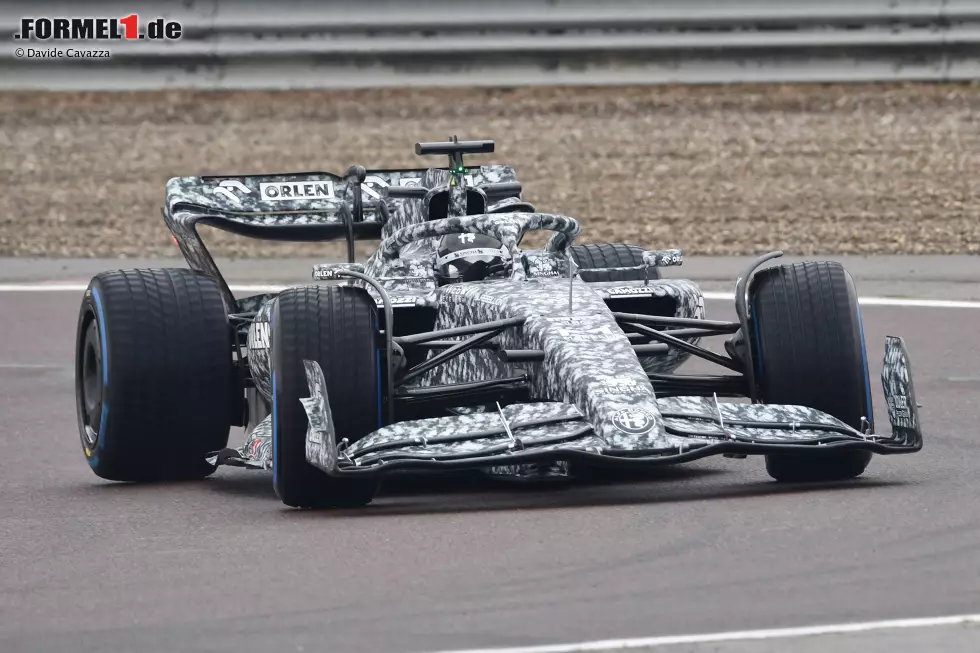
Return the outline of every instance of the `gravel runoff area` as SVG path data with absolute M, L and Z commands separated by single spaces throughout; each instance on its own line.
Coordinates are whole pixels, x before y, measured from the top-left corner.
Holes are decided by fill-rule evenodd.
M 830 85 L 384 90 L 331 92 L 2 93 L 0 97 L 0 256 L 102 257 L 171 256 L 176 253 L 160 214 L 166 180 L 172 176 L 322 170 L 342 172 L 353 162 L 370 167 L 426 166 L 412 151 L 416 140 L 443 140 L 452 133 L 466 139 L 495 139 L 497 153 L 468 160 L 512 162 L 525 186 L 525 196 L 543 211 L 573 215 L 583 223 L 583 241 L 628 241 L 651 247 L 683 247 L 688 254 L 750 254 L 779 248 L 790 254 L 980 254 L 980 85 L 914 84 L 910 85 Z M 205 239 L 217 255 L 235 257 L 308 255 L 340 256 L 337 244 L 268 244 L 206 229 Z M 362 256 L 373 245 L 361 243 Z

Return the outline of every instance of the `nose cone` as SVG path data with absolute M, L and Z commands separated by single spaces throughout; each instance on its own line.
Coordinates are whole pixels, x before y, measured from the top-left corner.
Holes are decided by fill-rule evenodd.
M 562 317 L 536 316 L 529 318 L 524 328 L 527 335 L 541 343 L 546 356 L 534 381 L 536 392 L 551 399 L 576 405 L 595 427 L 596 433 L 613 448 L 653 448 L 667 445 L 654 390 L 629 341 L 607 309 L 587 314 Z
M 436 369 L 427 382 L 447 383 L 528 373 L 532 398 L 573 404 L 589 421 L 608 448 L 643 449 L 669 446 L 652 385 L 629 341 L 601 296 L 580 280 L 541 278 L 519 283 L 509 281 L 452 285 L 442 290 L 437 328 L 517 317 L 526 318 L 523 327 L 506 330 L 499 338 L 501 348 L 544 350 L 544 361 L 527 364 L 500 363 L 495 353 L 474 351 Z

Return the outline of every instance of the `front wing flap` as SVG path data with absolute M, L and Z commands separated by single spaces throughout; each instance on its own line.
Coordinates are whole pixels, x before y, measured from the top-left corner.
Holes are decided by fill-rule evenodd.
M 497 411 L 406 421 L 386 426 L 349 445 L 335 440 L 322 370 L 316 362 L 305 361 L 310 397 L 302 400 L 310 418 L 307 439 L 307 460 L 325 472 L 337 476 L 384 473 L 399 470 L 425 470 L 504 467 L 532 463 L 587 459 L 589 464 L 639 466 L 681 463 L 715 454 L 761 454 L 821 449 L 860 449 L 882 454 L 915 452 L 923 446 L 904 342 L 897 338 L 886 342 L 886 358 L 882 376 L 894 432 L 890 438 L 860 432 L 825 413 L 801 406 L 731 403 L 705 397 L 671 397 L 658 399 L 664 429 L 654 445 L 641 448 L 614 447 L 598 436 L 576 407 L 560 402 L 514 404 Z
M 586 458 L 593 464 L 628 465 L 675 464 L 715 454 L 753 454 L 833 448 L 861 449 L 883 454 L 917 452 L 924 445 L 906 343 L 899 337 L 887 336 L 881 378 L 892 430 L 891 437 L 862 433 L 821 412 L 801 406 L 717 402 L 709 397 L 665 397 L 658 400 L 664 435 L 653 448 L 614 448 L 597 436 L 576 407 L 560 402 L 517 404 L 495 411 L 401 422 L 384 427 L 350 445 L 336 441 L 322 370 L 316 362 L 304 361 L 311 397 L 301 399 L 310 421 L 306 441 L 307 458 L 313 464 L 331 475 L 382 473 L 398 469 L 486 468 L 518 473 L 540 463 L 564 465 L 567 460 Z M 245 444 L 238 449 L 228 449 L 208 457 L 211 463 L 267 469 L 272 466 L 271 415 L 251 429 Z

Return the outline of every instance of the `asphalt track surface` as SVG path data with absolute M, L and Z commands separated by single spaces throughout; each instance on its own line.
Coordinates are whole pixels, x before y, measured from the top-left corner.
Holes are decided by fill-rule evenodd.
M 141 486 L 106 483 L 91 474 L 80 451 L 74 412 L 72 362 L 79 291 L 1 292 L 0 395 L 4 448 L 0 469 L 0 651 L 428 651 L 509 647 L 980 613 L 980 345 L 980 309 L 874 306 L 863 307 L 879 425 L 887 424 L 878 379 L 884 335 L 902 334 L 909 345 L 926 438 L 925 450 L 912 456 L 878 457 L 858 481 L 822 486 L 779 486 L 768 479 L 761 459 L 711 459 L 612 483 L 530 490 L 489 484 L 473 477 L 392 483 L 367 510 L 324 513 L 287 510 L 273 493 L 270 474 L 225 468 L 203 482 Z M 659 646 L 654 650 L 729 653 L 769 651 L 980 651 L 980 625 L 950 625 L 798 638 Z M 708 318 L 725 319 L 733 314 L 729 301 L 707 301 Z M 902 295 L 907 280 L 895 273 L 889 295 Z M 977 289 L 964 283 L 965 300 Z

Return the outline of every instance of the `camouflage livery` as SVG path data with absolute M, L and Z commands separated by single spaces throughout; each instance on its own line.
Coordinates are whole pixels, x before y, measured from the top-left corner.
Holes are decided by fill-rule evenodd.
M 383 473 L 391 470 L 476 467 L 496 476 L 528 481 L 574 476 L 577 462 L 628 465 L 683 461 L 715 453 L 755 453 L 839 446 L 889 453 L 918 450 L 921 438 L 905 347 L 900 339 L 888 339 L 882 379 L 893 429 L 891 438 L 858 431 L 831 415 L 803 406 L 723 401 L 707 386 L 716 378 L 674 375 L 692 355 L 707 356 L 699 346 L 704 336 L 735 334 L 744 341 L 749 319 L 739 311 L 739 323 L 708 323 L 701 289 L 690 280 L 651 278 L 651 269 L 682 265 L 681 249 L 647 250 L 636 267 L 615 268 L 627 282 L 583 282 L 569 250 L 582 229 L 573 217 L 540 211 L 524 199 L 514 169 L 503 164 L 464 168 L 458 151 L 447 168 L 348 172 L 348 177 L 322 172 L 252 176 L 182 177 L 168 181 L 163 215 L 190 267 L 218 278 L 228 310 L 242 324 L 251 396 L 266 409 L 254 411 L 245 444 L 213 459 L 219 463 L 266 469 L 272 466 L 271 346 L 276 336 L 269 318 L 278 300 L 276 292 L 235 299 L 195 229 L 203 223 L 247 236 L 305 240 L 380 238 L 379 248 L 363 263 L 318 264 L 312 271 L 312 283 L 339 283 L 363 289 L 379 308 L 379 369 L 389 369 L 391 415 L 398 416 L 399 403 L 435 390 L 449 394 L 431 414 L 383 420 L 383 425 L 352 443 L 336 430 L 324 372 L 316 361 L 303 361 L 309 395 L 298 397 L 307 415 L 306 462 L 333 476 Z M 481 234 L 500 241 L 502 263 L 480 280 L 450 283 L 438 275 L 436 260 L 445 235 Z M 453 388 L 504 382 L 519 400 L 454 405 Z M 550 231 L 551 237 L 541 249 L 521 249 L 526 234 L 534 231 Z M 675 380 L 679 384 L 700 382 L 704 387 L 658 396 L 657 385 Z M 751 379 L 751 370 L 730 351 L 720 362 Z M 651 318 L 647 333 L 628 323 L 637 316 Z M 740 376 L 715 377 L 731 391 Z M 400 329 L 405 325 L 426 325 L 408 336 Z M 380 291 L 356 274 L 366 275 L 385 291 Z M 504 324 L 480 332 L 478 324 Z M 434 149 L 451 150 L 456 141 Z
M 305 360 L 304 365 L 309 387 L 310 396 L 300 400 L 308 417 L 308 428 L 305 440 L 306 446 L 306 456 L 309 461 L 322 469 L 331 469 L 337 466 L 338 451 L 336 446 L 323 446 L 326 441 L 333 442 L 336 436 L 331 410 L 326 395 L 326 385 L 321 368 L 316 362 Z
M 272 465 L 272 417 L 269 415 L 253 427 L 248 434 L 245 443 L 236 450 L 237 460 L 244 466 L 262 469 L 270 469 Z
M 173 213 L 183 207 L 191 212 L 219 214 L 237 222 L 265 225 L 282 225 L 316 223 L 343 223 L 341 212 L 348 207 L 353 192 L 348 181 L 333 172 L 249 176 L 179 177 L 170 179 L 166 186 L 166 207 Z M 427 170 L 368 170 L 361 191 L 365 209 L 365 221 L 382 221 L 377 209 L 389 187 L 422 187 L 430 189 L 449 186 L 449 171 L 431 169 Z M 463 177 L 468 186 L 477 186 L 517 180 L 511 166 L 491 165 L 468 169 Z M 392 229 L 396 230 L 418 221 L 395 210 L 399 200 L 390 201 Z M 300 190 L 302 197 L 282 197 L 280 191 L 274 199 L 267 192 L 275 187 Z
M 266 400 L 271 401 L 271 330 L 270 319 L 273 303 L 269 301 L 262 305 L 258 310 L 249 327 L 246 340 L 248 351 L 247 360 L 254 385 Z
M 922 437 L 915 394 L 912 381 L 908 352 L 902 339 L 894 336 L 886 336 L 886 346 L 881 378 L 890 422 L 895 435 L 910 442 L 921 441 Z
M 753 444 L 808 443 L 814 444 L 847 436 L 875 441 L 881 437 L 856 431 L 834 417 L 806 407 L 723 402 L 707 397 L 664 397 L 657 399 L 656 408 L 662 421 L 664 436 L 653 448 L 667 448 L 681 453 L 688 448 L 719 442 L 737 442 Z M 355 444 L 346 452 L 350 460 L 362 464 L 394 459 L 402 455 L 494 455 L 513 440 L 504 432 L 458 443 L 439 443 L 439 438 L 452 433 L 476 433 L 500 430 L 503 423 L 496 412 L 481 409 L 478 414 L 403 422 L 383 428 Z M 593 432 L 580 433 L 585 417 L 572 405 L 554 402 L 507 406 L 502 410 L 512 433 L 520 436 L 525 450 L 554 446 L 551 438 L 578 435 L 563 442 L 568 450 L 590 451 L 609 447 L 609 443 L 596 437 Z M 889 336 L 886 340 L 882 382 L 894 438 L 911 446 L 922 441 L 907 351 L 901 339 Z M 263 420 L 251 430 L 245 444 L 237 450 L 234 463 L 267 470 L 271 465 L 271 417 Z M 486 468 L 491 475 L 533 480 L 568 476 L 568 465 L 563 460 L 545 464 L 496 465 Z M 596 375 L 603 391 L 628 396 L 635 392 L 634 383 L 609 374 Z M 323 399 L 322 373 L 316 364 L 306 363 L 313 403 L 303 400 L 308 412 Z M 329 467 L 329 452 L 323 450 L 323 440 L 319 439 L 307 445 L 314 448 L 321 468 Z M 330 425 L 329 407 L 324 403 L 316 424 Z M 786 424 L 788 428 L 779 429 L 749 426 L 745 423 Z M 569 421 L 533 426 L 535 421 L 566 417 Z M 387 445 L 383 455 L 369 452 L 380 445 Z M 332 430 L 331 426 L 320 428 L 321 435 Z M 814 430 L 813 424 L 834 428 Z

